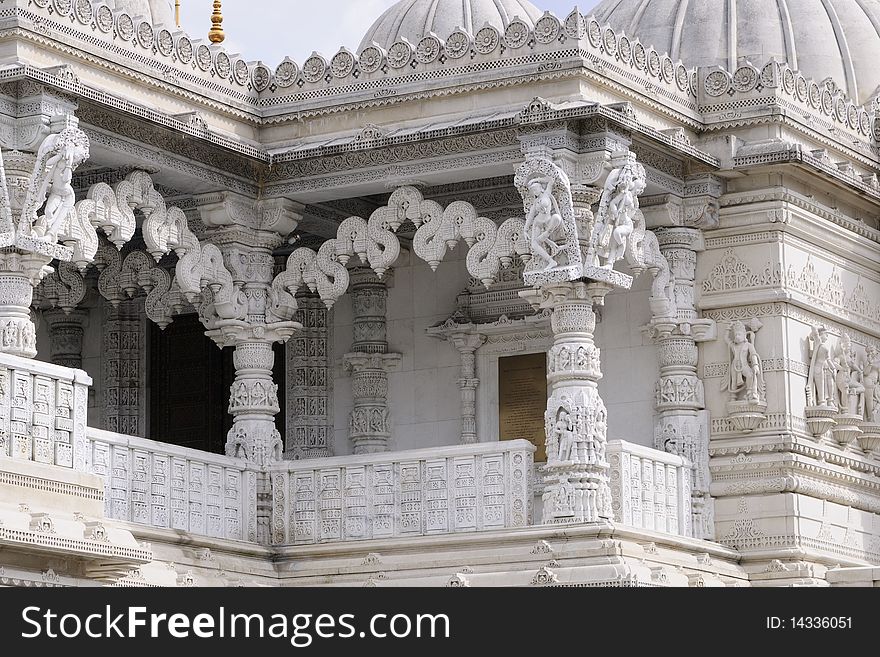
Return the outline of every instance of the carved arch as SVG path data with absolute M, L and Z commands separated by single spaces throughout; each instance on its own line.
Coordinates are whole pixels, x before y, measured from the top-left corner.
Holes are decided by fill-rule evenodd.
M 318 294 L 327 307 L 331 307 L 348 290 L 349 278 L 346 266 L 353 256 L 372 268 L 380 278 L 396 261 L 400 252 L 400 243 L 396 233 L 406 221 L 411 221 L 417 228 L 413 241 L 413 249 L 416 255 L 435 270 L 448 251 L 464 240 L 470 250 L 466 260 L 469 273 L 489 286 L 496 280 L 502 267 L 510 266 L 515 257 L 530 259 L 530 252 L 523 234 L 523 219 L 508 219 L 500 227 L 489 219 L 479 217 L 475 208 L 467 202 L 457 201 L 444 208 L 437 202 L 425 199 L 419 190 L 406 185 L 392 192 L 387 205 L 374 211 L 368 221 L 354 215 L 343 221 L 337 231 L 337 237 L 326 241 L 317 251 L 304 247 L 297 249 L 289 256 L 285 270 L 275 278 L 270 289 L 267 321 L 285 321 L 291 319 L 297 308 L 295 294 L 303 286 Z

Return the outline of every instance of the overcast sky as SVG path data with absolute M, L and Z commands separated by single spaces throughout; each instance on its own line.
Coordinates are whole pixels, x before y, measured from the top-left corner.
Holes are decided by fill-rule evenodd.
M 262 60 L 273 68 L 287 55 L 301 64 L 315 50 L 330 58 L 343 45 L 354 51 L 358 46 L 362 37 L 374 20 L 398 0 L 223 0 L 224 27 L 227 37 L 225 45 L 229 51 L 243 54 L 247 60 Z M 213 0 L 182 0 L 182 27 L 193 37 L 206 38 L 210 23 Z M 598 0 L 531 0 L 539 8 L 552 11 L 560 18 L 567 16 L 576 4 L 586 13 Z

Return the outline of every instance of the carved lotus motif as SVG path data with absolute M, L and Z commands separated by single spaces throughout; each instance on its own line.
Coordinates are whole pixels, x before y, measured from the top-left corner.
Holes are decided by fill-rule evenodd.
M 149 23 L 145 21 L 139 23 L 137 30 L 138 43 L 144 48 L 151 48 L 153 43 L 154 33 L 153 26 Z
M 327 68 L 327 64 L 323 57 L 316 55 L 312 55 L 307 59 L 303 65 L 302 74 L 304 80 L 311 83 L 315 83 L 321 80 L 325 75 Z
M 474 44 L 477 51 L 483 54 L 487 54 L 496 50 L 500 42 L 500 37 L 498 32 L 493 26 L 486 26 L 479 30 L 475 36 Z
M 586 19 L 579 11 L 575 10 L 569 14 L 564 23 L 564 31 L 567 36 L 574 39 L 579 39 L 586 35 L 587 29 Z
M 197 66 L 203 71 L 207 71 L 211 68 L 212 62 L 212 56 L 210 48 L 206 45 L 202 44 L 198 48 L 196 55 Z
M 252 84 L 257 91 L 262 91 L 269 86 L 271 78 L 271 74 L 268 68 L 262 65 L 259 65 L 254 68 L 252 75 Z
M 243 86 L 247 84 L 250 76 L 250 71 L 246 62 L 241 59 L 237 59 L 233 67 L 233 77 L 238 84 Z
M 387 61 L 390 66 L 395 69 L 399 69 L 403 68 L 410 63 L 413 53 L 412 45 L 405 41 L 396 41 L 389 49 L 387 56 Z
M 644 70 L 647 63 L 647 52 L 641 43 L 636 43 L 633 49 L 633 63 L 635 67 L 640 70 Z
M 113 26 L 113 12 L 107 5 L 100 5 L 96 12 L 96 24 L 99 30 L 105 33 L 109 32 Z M 90 0 L 85 1 L 91 6 Z
M 375 46 L 369 46 L 362 51 L 359 58 L 359 66 L 361 71 L 365 73 L 372 73 L 376 71 L 381 67 L 384 60 L 384 54 L 382 50 Z
M 439 56 L 442 46 L 440 41 L 436 36 L 430 35 L 421 39 L 417 46 L 415 54 L 416 60 L 422 63 L 426 64 L 434 62 Z
M 355 62 L 352 54 L 347 51 L 343 50 L 334 55 L 334 56 L 331 60 L 330 66 L 332 75 L 336 78 L 345 78 L 353 72 Z
M 193 45 L 190 39 L 185 36 L 181 36 L 177 42 L 177 55 L 181 62 L 181 63 L 188 64 L 192 61 L 194 54 Z
M 621 36 L 619 43 L 619 57 L 621 61 L 628 64 L 631 62 L 632 52 L 632 45 L 630 41 L 626 36 Z
M 169 56 L 173 53 L 174 47 L 173 38 L 170 31 L 165 29 L 159 31 L 156 41 L 156 47 L 161 54 L 165 56 Z
M 278 87 L 285 88 L 292 86 L 296 81 L 299 74 L 299 69 L 295 62 L 287 59 L 277 66 L 274 76 L 274 82 Z
M 78 21 L 82 24 L 86 25 L 90 24 L 94 15 L 94 12 L 91 0 L 77 0 L 75 7 L 75 14 Z
M 470 48 L 471 42 L 470 36 L 466 33 L 462 31 L 454 31 L 447 40 L 444 47 L 446 55 L 453 59 L 459 59 L 466 55 Z
M 722 71 L 713 71 L 706 77 L 705 84 L 705 90 L 707 94 L 712 97 L 717 97 L 727 93 L 730 87 L 730 81 L 727 73 Z
M 534 35 L 537 42 L 545 44 L 550 43 L 558 38 L 561 28 L 559 20 L 554 15 L 547 13 L 535 23 Z
M 216 58 L 215 66 L 218 75 L 223 78 L 228 78 L 231 71 L 231 62 L 229 56 L 224 52 L 220 52 Z
M 127 14 L 123 13 L 118 16 L 116 23 L 117 35 L 124 41 L 130 41 L 134 35 L 134 24 L 132 18 Z
M 505 46 L 511 49 L 516 49 L 522 47 L 528 42 L 530 34 L 530 28 L 522 20 L 516 19 L 507 25 L 503 38 Z

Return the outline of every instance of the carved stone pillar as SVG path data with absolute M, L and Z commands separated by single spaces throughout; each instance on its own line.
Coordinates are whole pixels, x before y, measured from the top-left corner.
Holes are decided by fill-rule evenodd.
M 298 308 L 293 319 L 304 326 L 286 345 L 286 421 L 285 458 L 294 459 L 329 457 L 332 453 L 333 417 L 332 413 L 333 381 L 331 366 L 333 337 L 333 315 L 318 295 L 300 292 L 296 297 Z
M 243 456 L 262 463 L 281 459 L 283 445 L 273 417 L 280 411 L 278 400 L 278 385 L 273 382 L 272 373 L 274 363 L 273 340 L 264 338 L 265 334 L 258 330 L 244 329 L 235 332 L 233 361 L 237 377 L 232 385 L 228 409 L 235 420 L 227 438 L 226 453 L 231 456 Z
M 653 318 L 649 328 L 658 350 L 660 373 L 655 392 L 655 448 L 686 457 L 694 464 L 694 486 L 692 494 L 693 526 L 696 537 L 708 539 L 714 535 L 712 505 L 709 493 L 710 476 L 708 466 L 708 437 L 703 384 L 697 374 L 698 356 L 697 342 L 714 339 L 714 324 L 709 320 L 698 320 L 695 304 L 694 287 L 697 253 L 704 248 L 702 232 L 697 228 L 674 227 L 657 230 L 656 234 L 662 254 L 669 263 L 675 282 L 675 297 L 677 313 L 675 318 Z
M 458 381 L 461 392 L 461 412 L 462 422 L 460 443 L 465 444 L 478 443 L 476 427 L 476 391 L 480 382 L 476 375 L 475 366 L 475 351 L 486 342 L 486 336 L 478 333 L 455 332 L 449 338 L 461 354 L 461 377 Z
M 272 348 L 273 342 L 286 342 L 302 325 L 292 321 L 267 324 L 267 307 L 269 291 L 274 273 L 273 249 L 280 245 L 281 237 L 273 232 L 228 227 L 210 233 L 211 242 L 220 248 L 246 309 L 244 320 L 220 320 L 206 333 L 222 347 L 231 346 L 235 348 L 233 361 L 237 375 L 231 389 L 228 409 L 233 418 L 233 426 L 227 435 L 226 455 L 243 457 L 262 465 L 282 458 L 283 442 L 275 424 L 275 416 L 280 410 L 277 391 L 278 387 L 273 381 L 274 353 Z
M 46 322 L 50 338 L 50 359 L 52 363 L 63 366 L 78 369 L 82 369 L 82 354 L 84 330 L 87 325 L 89 314 L 87 310 L 75 310 L 67 312 L 61 309 L 43 310 L 43 317 Z
M 388 406 L 387 402 L 388 372 L 398 366 L 402 355 L 388 352 L 386 333 L 387 277 L 380 280 L 372 270 L 360 268 L 352 272 L 350 288 L 354 317 L 354 339 L 351 353 L 345 354 L 343 362 L 344 366 L 352 375 L 353 408 L 350 417 L 350 436 L 355 454 L 361 454 L 388 451 L 390 434 Z
M 102 328 L 103 332 L 102 374 L 103 404 L 102 420 L 104 430 L 130 435 L 145 437 L 146 429 L 141 421 L 144 399 L 142 387 L 144 340 L 141 318 L 143 311 L 142 300 L 132 299 L 117 303 L 107 302 L 104 307 Z
M 528 290 L 520 293 L 536 307 L 550 309 L 554 342 L 548 354 L 548 382 L 550 390 L 545 417 L 547 464 L 543 469 L 545 488 L 543 499 L 543 517 L 545 523 L 574 523 L 595 522 L 613 517 L 608 479 L 609 467 L 606 457 L 607 410 L 598 392 L 598 382 L 601 378 L 600 352 L 594 341 L 596 321 L 595 305 L 601 305 L 613 286 L 605 282 L 581 281 L 545 285 L 539 290 Z

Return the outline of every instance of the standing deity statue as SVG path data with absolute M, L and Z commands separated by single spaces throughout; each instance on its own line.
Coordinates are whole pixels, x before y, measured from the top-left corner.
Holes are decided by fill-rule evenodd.
M 553 428 L 554 443 L 558 446 L 558 460 L 561 462 L 567 462 L 575 460 L 576 454 L 574 454 L 575 446 L 575 430 L 570 413 L 564 409 L 560 409 L 557 420 Z
M 811 355 L 808 375 L 807 396 L 808 406 L 834 407 L 835 376 L 837 371 L 837 365 L 832 356 L 832 349 L 828 341 L 828 332 L 824 326 L 813 327 L 811 338 Z
M 880 422 L 880 352 L 872 345 L 867 347 L 867 357 L 863 372 L 863 380 L 865 404 L 865 417 L 870 422 L 876 423 Z
M 610 269 L 626 255 L 628 239 L 635 229 L 636 213 L 639 209 L 638 196 L 647 188 L 644 168 L 639 164 L 632 161 L 610 173 L 606 181 L 600 203 L 599 214 L 593 238 L 599 266 Z
M 530 242 L 532 255 L 538 257 L 545 262 L 544 271 L 549 271 L 560 264 L 556 259 L 563 247 L 559 245 L 559 240 L 564 240 L 563 229 L 564 224 L 557 200 L 553 194 L 554 181 L 551 177 L 537 176 L 528 181 L 528 190 L 535 197 L 525 218 L 524 230 Z
M 762 361 L 754 345 L 755 335 L 762 325 L 756 320 L 752 320 L 748 327 L 741 321 L 737 321 L 730 325 L 725 339 L 729 349 L 729 361 L 728 376 L 722 389 L 728 391 L 731 396 L 731 401 L 740 401 L 763 402 L 765 394 L 765 386 Z
M 854 349 L 849 335 L 844 332 L 834 356 L 837 367 L 834 379 L 837 395 L 837 405 L 840 413 L 863 416 L 864 412 L 864 399 L 865 387 L 863 383 L 863 377 L 862 368 L 857 354 Z

